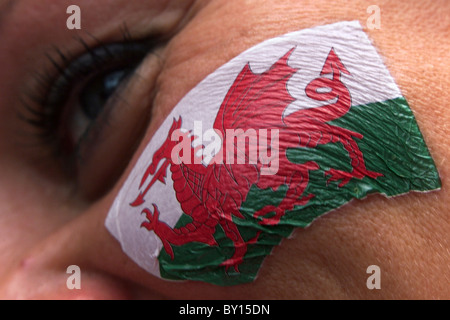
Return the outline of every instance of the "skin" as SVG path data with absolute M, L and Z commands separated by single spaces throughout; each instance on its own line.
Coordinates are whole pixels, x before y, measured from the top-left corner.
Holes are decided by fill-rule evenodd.
M 448 218 L 450 149 L 448 141 L 450 116 L 446 109 L 449 101 L 450 1 L 378 1 L 382 20 L 381 30 L 369 30 L 366 26 L 370 1 L 263 1 L 222 0 L 208 1 L 76 1 L 82 9 L 82 31 L 65 29 L 66 9 L 74 1 L 30 0 L 0 1 L 0 86 L 2 90 L 0 99 L 0 299 L 151 299 L 155 298 L 236 299 L 450 299 L 449 238 L 450 223 Z M 307 229 L 298 230 L 267 257 L 256 281 L 250 284 L 224 288 L 197 282 L 169 282 L 154 277 L 142 270 L 123 253 L 119 244 L 104 227 L 105 218 L 114 199 L 145 146 L 170 111 L 187 92 L 214 70 L 248 48 L 270 38 L 289 32 L 345 20 L 359 20 L 375 45 L 412 109 L 441 176 L 442 190 L 425 194 L 413 193 L 390 199 L 375 195 L 361 201 L 355 201 L 317 220 Z M 76 189 L 38 147 L 24 147 L 23 133 L 32 132 L 17 116 L 20 93 L 26 83 L 32 83 L 30 73 L 50 64 L 44 55 L 54 44 L 77 52 L 82 50 L 80 43 L 73 40 L 76 34 L 91 42 L 88 33 L 105 42 L 122 40 L 118 25 L 125 23 L 131 34 L 138 38 L 152 33 L 173 34 L 166 45 L 158 48 L 158 59 L 147 58 L 140 68 L 141 81 L 131 85 L 128 101 L 132 108 L 124 123 L 130 127 L 141 116 L 150 113 L 151 119 L 145 127 L 139 144 L 120 176 L 102 196 L 89 196 L 89 180 L 100 186 L 104 178 L 95 176 L 95 158 Z M 82 290 L 67 290 L 67 266 L 79 265 L 82 272 Z M 377 264 L 381 270 L 381 290 L 367 290 L 367 268 Z M 111 148 L 102 147 L 97 156 L 107 155 Z M 118 146 L 130 142 L 117 136 L 115 142 Z

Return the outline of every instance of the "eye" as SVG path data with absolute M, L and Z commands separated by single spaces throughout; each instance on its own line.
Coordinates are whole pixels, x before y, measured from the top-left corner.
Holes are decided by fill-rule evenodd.
M 87 135 L 89 129 L 95 122 L 105 109 L 108 102 L 125 80 L 132 74 L 134 70 L 128 66 L 123 68 L 105 71 L 97 75 L 85 84 L 76 98 L 74 105 L 66 120 L 69 126 L 68 127 L 66 143 L 66 152 L 74 152 L 83 136 Z
M 93 49 L 85 45 L 87 52 L 72 60 L 58 51 L 62 63 L 50 58 L 59 74 L 46 88 L 45 93 L 38 103 L 40 110 L 32 112 L 33 118 L 27 121 L 40 128 L 40 133 L 52 147 L 57 157 L 71 180 L 75 181 L 79 191 L 88 198 L 97 198 L 110 188 L 120 175 L 136 147 L 148 122 L 151 108 L 150 93 L 152 89 L 152 77 L 158 74 L 160 64 L 157 60 L 157 56 L 152 54 L 158 47 L 155 41 L 135 42 L 125 41 L 125 42 L 99 46 Z M 146 70 L 153 69 L 150 76 L 139 74 L 139 67 L 148 56 L 150 67 L 146 66 Z M 149 89 L 146 93 L 136 90 L 135 87 Z M 141 81 L 147 82 L 146 86 L 136 85 Z
M 110 97 L 114 93 L 121 83 L 133 70 L 129 68 L 124 68 L 126 69 L 113 70 L 97 76 L 87 84 L 87 85 L 80 94 L 80 102 L 81 110 L 89 120 L 95 120 Z

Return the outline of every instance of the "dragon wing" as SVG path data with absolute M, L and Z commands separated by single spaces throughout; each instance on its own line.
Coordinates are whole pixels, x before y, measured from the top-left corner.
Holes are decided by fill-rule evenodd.
M 232 129 L 236 130 L 241 129 L 245 132 L 249 129 L 259 130 L 257 129 L 284 128 L 283 113 L 287 106 L 295 100 L 290 94 L 287 89 L 287 83 L 294 73 L 299 70 L 288 66 L 288 60 L 295 48 L 293 48 L 282 57 L 268 70 L 261 74 L 254 74 L 248 63 L 239 74 L 228 92 L 220 108 L 214 123 L 214 128 L 225 134 L 227 129 Z

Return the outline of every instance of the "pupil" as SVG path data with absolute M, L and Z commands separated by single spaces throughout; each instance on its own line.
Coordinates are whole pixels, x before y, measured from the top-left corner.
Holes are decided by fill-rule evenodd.
M 122 70 L 117 70 L 104 74 L 99 75 L 90 81 L 83 90 L 80 96 L 80 103 L 83 113 L 91 120 L 95 120 L 102 111 L 108 100 L 118 87 L 126 76 L 130 73 L 130 69 L 120 69 Z

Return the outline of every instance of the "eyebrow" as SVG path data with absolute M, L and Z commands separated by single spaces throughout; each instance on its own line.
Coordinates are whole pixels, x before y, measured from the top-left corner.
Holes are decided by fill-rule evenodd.
M 20 1 L 21 0 L 3 0 L 5 1 L 0 1 L 0 31 L 2 30 L 5 19 L 5 18 L 14 8 Z

